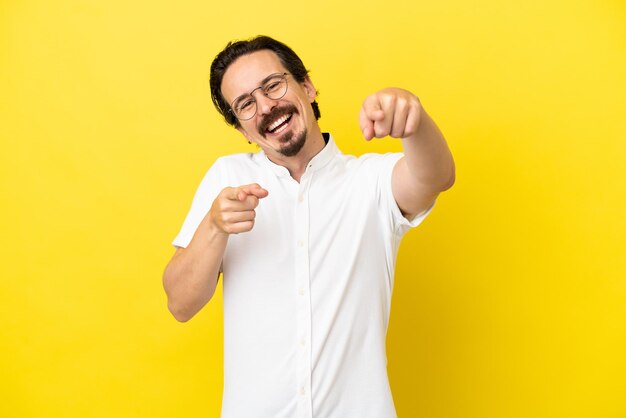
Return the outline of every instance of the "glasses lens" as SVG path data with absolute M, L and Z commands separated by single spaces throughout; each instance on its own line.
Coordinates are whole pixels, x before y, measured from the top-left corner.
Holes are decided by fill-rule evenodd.
M 257 88 L 262 90 L 263 95 L 273 100 L 277 100 L 281 98 L 286 94 L 288 86 L 287 85 L 286 74 L 277 74 L 265 82 L 261 87 Z M 242 120 L 247 120 L 252 118 L 256 114 L 257 108 L 257 103 L 255 98 L 250 94 L 236 100 L 232 105 L 232 111 L 237 119 Z
M 246 120 L 252 118 L 256 112 L 256 103 L 255 99 L 251 96 L 247 96 L 236 101 L 233 105 L 233 110 L 237 118 L 241 120 Z
M 287 88 L 287 84 L 286 79 L 284 75 L 280 75 L 269 79 L 263 87 L 263 91 L 268 98 L 276 100 L 282 98 L 286 94 Z

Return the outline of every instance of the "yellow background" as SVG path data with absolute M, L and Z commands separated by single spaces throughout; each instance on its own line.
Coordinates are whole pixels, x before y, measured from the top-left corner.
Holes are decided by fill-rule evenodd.
M 221 294 L 188 324 L 178 324 L 167 312 L 160 274 L 173 251 L 170 243 L 180 227 L 202 174 L 219 155 L 256 149 L 223 123 L 209 102 L 208 69 L 213 56 L 230 40 L 264 33 L 285 41 L 301 55 L 320 94 L 322 129 L 332 131 L 343 151 L 355 153 L 400 150 L 398 141 L 387 139 L 365 144 L 358 133 L 357 113 L 364 96 L 389 84 L 413 90 L 443 130 L 456 157 L 458 181 L 441 199 L 429 219 L 405 238 L 400 252 L 388 342 L 389 374 L 400 417 L 456 418 L 561 417 L 625 418 L 626 410 L 626 7 L 621 0 L 475 1 L 315 2 L 95 1 L 3 0 L 0 4 L 0 180 L 2 196 L 0 290 L 0 417 L 218 417 L 222 382 Z

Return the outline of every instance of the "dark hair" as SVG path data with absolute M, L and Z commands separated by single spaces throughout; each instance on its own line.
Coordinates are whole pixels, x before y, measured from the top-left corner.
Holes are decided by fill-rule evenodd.
M 225 100 L 221 92 L 221 85 L 224 74 L 230 65 L 237 59 L 242 56 L 261 50 L 269 50 L 275 53 L 281 61 L 282 65 L 286 68 L 296 81 L 300 83 L 304 81 L 308 71 L 301 60 L 293 50 L 286 45 L 274 39 L 267 36 L 258 36 L 248 40 L 229 42 L 225 48 L 216 56 L 212 63 L 210 73 L 210 84 L 212 101 L 219 112 L 224 118 L 228 124 L 236 127 L 240 126 L 239 121 L 230 110 L 230 106 Z M 314 114 L 317 120 L 321 116 L 318 104 L 315 100 L 312 104 Z

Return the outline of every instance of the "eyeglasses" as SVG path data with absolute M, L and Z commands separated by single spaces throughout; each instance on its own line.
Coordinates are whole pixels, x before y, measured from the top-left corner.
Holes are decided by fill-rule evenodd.
M 275 73 L 277 74 L 272 74 L 265 79 L 260 86 L 251 91 L 250 93 L 240 96 L 233 101 L 230 106 L 230 112 L 233 113 L 236 118 L 242 121 L 248 120 L 255 116 L 257 109 L 257 102 L 253 95 L 255 91 L 260 89 L 263 95 L 268 98 L 274 100 L 281 99 L 286 93 L 288 89 L 288 86 L 286 77 L 289 73 Z

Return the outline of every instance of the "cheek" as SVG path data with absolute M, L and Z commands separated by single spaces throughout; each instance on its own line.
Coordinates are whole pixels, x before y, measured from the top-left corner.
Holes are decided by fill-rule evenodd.
M 251 123 L 247 123 L 245 127 L 243 125 L 236 129 L 249 141 L 252 139 L 257 132 L 254 130 L 254 126 L 247 126 Z

